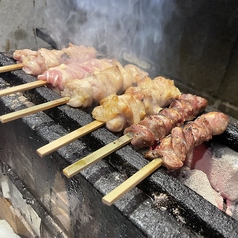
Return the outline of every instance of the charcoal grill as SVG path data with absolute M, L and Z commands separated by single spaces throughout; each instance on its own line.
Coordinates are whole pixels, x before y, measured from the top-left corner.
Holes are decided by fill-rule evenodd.
M 238 237 L 238 222 L 215 207 L 191 190 L 169 175 L 166 169 L 161 168 L 118 201 L 114 206 L 108 207 L 101 202 L 101 198 L 147 163 L 142 154 L 136 151 L 129 145 L 120 149 L 99 162 L 82 171 L 71 179 L 67 179 L 62 173 L 63 168 L 114 140 L 121 135 L 111 133 L 105 128 L 100 128 L 76 141 L 43 158 L 37 155 L 36 150 L 47 143 L 56 139 L 81 126 L 88 124 L 93 120 L 90 113 L 92 108 L 85 109 L 71 108 L 66 105 L 44 111 L 4 124 L 0 124 L 0 163 L 3 176 L 7 176 L 20 192 L 24 200 L 36 213 L 40 220 L 40 228 L 36 233 L 42 237 L 177 237 Z M 33 104 L 38 104 L 59 98 L 59 95 L 46 86 L 20 93 L 0 98 L 0 113 L 3 114 L 22 109 Z M 27 83 L 36 80 L 36 78 L 26 74 L 21 70 L 1 74 L 0 83 L 1 88 Z M 237 150 L 237 121 L 231 118 L 231 122 L 223 135 L 215 138 L 215 139 Z M 6 65 L 15 63 L 8 55 L 0 54 L 0 65 Z M 214 110 L 210 106 L 207 110 Z

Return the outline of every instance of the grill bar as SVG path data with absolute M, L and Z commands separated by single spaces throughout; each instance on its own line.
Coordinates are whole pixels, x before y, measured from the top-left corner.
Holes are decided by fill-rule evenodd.
M 82 208 L 86 206 L 88 210 L 85 211 L 88 216 L 92 213 L 100 224 L 104 218 L 105 229 L 112 231 L 109 227 L 118 227 L 120 234 L 133 235 L 138 234 L 138 237 L 159 237 L 163 235 L 174 236 L 183 234 L 183 237 L 208 237 L 212 234 L 217 237 L 238 237 L 237 222 L 215 207 L 175 179 L 168 175 L 166 169 L 161 168 L 148 178 L 143 181 L 134 189 L 113 206 L 105 208 L 101 201 L 102 195 L 106 194 L 148 163 L 141 153 L 136 152 L 130 145 L 126 145 L 101 161 L 82 171 L 72 179 L 62 177 L 62 169 L 68 165 L 113 141 L 121 136 L 110 132 L 103 127 L 98 129 L 44 158 L 40 158 L 36 153 L 36 149 L 48 142 L 52 141 L 72 131 L 93 121 L 90 113 L 93 108 L 85 109 L 70 108 L 66 104 L 12 122 L 8 124 L 0 125 L 1 134 L 0 139 L 0 144 L 6 146 L 1 148 L 2 159 L 17 175 L 34 196 L 45 206 L 46 210 L 54 214 L 54 204 L 50 209 L 47 201 L 42 198 L 44 189 L 52 190 L 54 184 L 63 181 L 65 191 L 70 199 L 69 208 L 75 207 L 71 211 L 70 219 L 75 228 L 72 232 L 89 232 L 90 229 L 82 230 L 82 219 L 79 215 Z M 21 100 L 22 95 L 33 104 L 37 104 L 61 98 L 46 86 L 13 95 L 6 96 L 0 99 L 0 112 L 3 114 L 27 107 Z M 34 77 L 25 74 L 20 70 L 12 72 L 1 74 L 0 84 L 3 89 L 8 85 L 17 85 L 34 81 Z M 227 144 L 231 143 L 231 136 L 237 140 L 232 142 L 233 147 L 238 141 L 236 135 L 237 130 L 236 121 L 232 119 L 225 134 L 230 136 L 217 137 L 216 140 L 222 139 Z M 156 198 L 161 194 L 166 194 L 166 199 L 162 207 L 166 207 L 165 211 L 161 208 L 161 204 L 156 204 Z M 15 63 L 0 53 L 0 61 L 2 65 Z M 29 167 L 28 172 L 19 170 L 22 166 Z M 37 190 L 33 184 L 32 179 L 36 179 L 38 184 Z M 120 230 L 121 225 L 125 223 L 125 230 Z M 35 171 L 29 173 L 33 167 Z M 108 215 L 109 219 L 103 217 Z M 115 215 L 119 219 L 114 219 Z M 88 223 L 88 227 L 93 224 Z

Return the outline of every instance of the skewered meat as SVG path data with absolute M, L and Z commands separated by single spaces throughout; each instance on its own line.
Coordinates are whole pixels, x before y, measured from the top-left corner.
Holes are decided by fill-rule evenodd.
M 156 142 L 168 135 L 172 128 L 176 126 L 179 126 L 185 122 L 191 120 L 204 110 L 207 105 L 207 100 L 201 97 L 189 94 L 183 94 L 177 99 L 172 101 L 169 108 L 165 108 L 160 111 L 158 115 L 151 115 L 147 116 L 141 121 L 137 124 L 133 124 L 129 127 L 125 129 L 124 133 L 126 134 L 129 133 L 133 138 L 131 142 L 135 147 L 141 148 L 151 146 Z
M 94 119 L 101 121 L 106 122 L 106 127 L 111 131 L 116 132 L 120 131 L 124 129 L 131 124 L 138 123 L 147 115 L 153 114 L 157 114 L 161 109 L 169 104 L 174 98 L 178 98 L 181 94 L 178 88 L 175 87 L 174 82 L 163 77 L 157 77 L 153 80 L 147 77 L 138 82 L 137 87 L 129 87 L 123 95 L 111 95 L 103 99 L 100 103 L 101 105 L 95 108 L 92 112 Z
M 23 70 L 28 74 L 37 75 L 41 74 L 51 67 L 54 67 L 64 63 L 66 64 L 72 62 L 82 62 L 87 61 L 93 58 L 96 58 L 96 51 L 93 47 L 78 46 L 71 44 L 68 45 L 70 46 L 61 50 L 50 50 L 42 48 L 37 51 L 33 51 L 28 49 L 20 50 L 16 50 L 13 55 L 13 58 L 19 63 L 23 63 Z
M 202 144 L 202 142 L 207 141 L 211 139 L 213 135 L 217 135 L 224 132 L 228 124 L 228 118 L 225 114 L 217 112 L 211 112 L 198 117 L 194 122 L 189 122 L 183 127 L 177 127 L 173 128 L 170 135 L 162 139 L 159 144 L 155 149 L 151 150 L 146 154 L 146 158 L 151 159 L 161 157 L 164 165 L 169 169 L 177 169 L 183 166 L 183 162 L 185 161 L 186 157 L 190 156 L 195 146 Z
M 100 70 L 111 67 L 112 65 L 112 60 L 106 59 L 91 59 L 90 61 L 82 62 L 75 62 L 68 64 L 62 64 L 58 66 L 50 68 L 42 74 L 41 73 L 38 77 L 39 80 L 44 80 L 46 81 L 55 87 L 62 91 L 63 90 L 65 81 L 71 79 L 81 79 L 85 77 L 91 73 L 95 73 Z
M 68 96 L 71 98 L 68 104 L 73 107 L 86 107 L 90 106 L 94 103 L 97 103 L 104 98 L 111 94 L 123 93 L 127 87 L 137 83 L 149 74 L 141 70 L 137 67 L 133 65 L 126 65 L 124 68 L 119 62 L 115 61 L 112 67 L 105 69 L 90 76 L 84 78 L 80 80 L 69 80 L 65 82 L 64 89 L 61 94 L 64 96 Z

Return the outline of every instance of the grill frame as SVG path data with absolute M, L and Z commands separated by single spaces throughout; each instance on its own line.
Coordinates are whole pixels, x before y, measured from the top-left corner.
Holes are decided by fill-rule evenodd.
M 148 178 L 143 181 L 134 189 L 127 194 L 112 207 L 105 208 L 105 205 L 100 204 L 100 194 L 104 195 L 128 177 L 132 175 L 147 163 L 142 154 L 137 152 L 129 145 L 127 145 L 107 157 L 98 163 L 89 167 L 70 180 L 64 177 L 62 178 L 67 184 L 68 193 L 70 190 L 77 195 L 77 189 L 93 189 L 87 195 L 96 194 L 97 198 L 94 207 L 98 205 L 98 209 L 113 214 L 123 214 L 121 222 L 127 224 L 128 228 L 120 229 L 120 224 L 114 219 L 114 226 L 118 228 L 119 234 L 129 232 L 129 228 L 133 227 L 140 237 L 146 236 L 157 237 L 164 235 L 167 237 L 177 236 L 188 237 L 194 236 L 215 237 L 238 237 L 238 222 L 219 210 L 200 196 L 169 175 L 165 168 L 161 168 Z M 47 160 L 51 160 L 50 164 L 60 174 L 63 168 L 104 145 L 118 138 L 119 134 L 114 134 L 110 132 L 105 128 L 101 128 L 62 148 L 48 156 L 41 158 L 36 154 L 35 150 L 49 142 L 79 127 L 87 124 L 93 120 L 90 114 L 91 108 L 85 110 L 72 108 L 65 105 L 19 119 L 8 124 L 0 124 L 0 130 L 5 134 L 10 133 L 15 134 L 14 129 L 20 137 L 21 132 L 20 127 L 27 127 L 32 139 L 29 145 L 32 147 L 29 155 L 37 166 L 41 166 L 39 161 L 38 165 L 37 160 L 44 161 L 43 165 L 48 166 Z M 53 100 L 60 96 L 47 87 L 43 87 L 23 92 L 23 94 L 31 103 L 37 104 Z M 26 74 L 21 70 L 16 71 L 2 74 L 0 82 L 3 89 L 7 84 L 14 85 L 35 81 L 35 77 Z M 0 99 L 0 110 L 1 114 L 20 109 L 26 106 L 24 102 L 19 102 L 13 106 L 13 102 L 22 95 L 21 94 L 13 96 L 7 96 Z M 30 180 L 23 176 L 15 167 L 13 158 L 3 158 L 3 162 L 6 163 L 25 185 L 34 196 L 36 200 L 39 200 L 39 194 L 28 183 Z M 162 210 L 160 205 L 153 203 L 153 195 L 162 193 L 167 195 L 168 199 L 165 205 L 167 210 Z M 15 63 L 14 61 L 3 54 L 0 54 L 0 64 L 5 65 Z M 237 133 L 236 120 L 233 120 L 231 124 L 233 132 L 230 131 L 230 124 L 225 136 Z M 80 232 L 80 225 L 74 224 L 75 232 Z M 8 136 L 7 143 L 14 144 Z M 3 150 L 2 154 L 6 156 L 7 150 Z M 223 140 L 225 144 L 226 141 L 223 134 Z M 9 125 L 14 125 L 12 130 Z M 149 221 L 146 216 L 151 216 Z M 213 110 L 209 106 L 207 110 Z M 93 197 L 87 197 L 92 201 Z M 78 219 L 74 219 L 73 224 Z M 83 180 L 84 186 L 81 186 Z

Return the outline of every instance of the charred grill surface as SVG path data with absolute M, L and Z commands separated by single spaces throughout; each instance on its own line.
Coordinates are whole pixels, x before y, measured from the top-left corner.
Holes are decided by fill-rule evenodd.
M 153 228 L 149 226 L 145 229 L 137 220 L 135 212 L 140 207 L 146 215 L 148 209 L 150 213 L 155 213 L 154 220 L 150 223 L 163 227 L 167 227 L 174 236 L 191 237 L 201 236 L 210 237 L 229 237 L 234 237 L 238 236 L 237 221 L 229 217 L 172 177 L 168 175 L 166 169 L 162 168 L 157 171 L 149 178 L 142 182 L 137 186 L 144 192 L 133 196 L 129 194 L 126 202 L 118 203 L 117 208 L 123 214 L 134 223 L 134 225 L 143 231 L 143 234 L 152 236 L 153 232 Z M 29 127 L 29 134 L 34 123 L 35 126 L 33 134 L 36 138 L 32 153 L 44 143 L 47 143 L 66 133 L 79 127 L 87 124 L 93 120 L 91 116 L 91 108 L 85 110 L 74 108 L 64 105 L 29 117 L 10 123 L 18 125 L 22 123 Z M 107 186 L 111 191 L 113 186 L 108 179 L 108 184 L 99 182 L 102 176 L 106 176 L 110 177 L 110 174 L 118 171 L 124 175 L 129 177 L 147 163 L 147 161 L 142 154 L 137 152 L 129 145 L 127 145 L 109 156 L 102 161 L 103 167 L 98 171 L 94 172 L 90 169 L 83 171 L 75 178 L 70 186 L 74 183 L 80 183 L 79 177 L 83 176 L 94 188 L 96 186 L 101 193 L 105 193 L 104 187 Z M 116 139 L 120 136 L 110 132 L 105 128 L 100 128 L 72 144 L 65 147 L 46 158 L 49 160 L 57 156 L 58 169 L 62 169 L 64 166 L 73 162 L 77 159 L 82 158 L 91 152 Z M 42 87 L 22 93 L 29 101 L 37 104 L 53 100 L 60 97 L 50 89 L 46 87 Z M 5 87 L 6 83 L 10 84 L 11 86 L 29 82 L 36 80 L 35 77 L 26 74 L 20 70 L 7 73 L 1 75 L 1 87 Z M 220 140 L 224 143 L 237 151 L 238 145 L 237 128 L 232 119 L 226 131 L 222 136 L 216 136 L 215 140 Z M 13 106 L 14 97 L 8 96 L 0 99 L 0 104 L 1 114 L 6 113 L 12 110 L 18 110 L 26 105 L 21 104 Z M 161 209 L 161 204 L 156 202 L 156 199 L 159 194 L 165 194 L 166 198 L 163 204 L 167 209 L 165 213 Z M 0 53 L 0 63 L 3 65 L 15 63 L 11 60 Z M 153 201 L 153 205 L 147 208 L 144 202 L 150 196 Z M 2 132 L 10 125 L 1 125 Z M 99 172 L 99 171 L 107 170 L 108 175 Z M 43 120 L 45 123 L 37 124 L 39 120 Z M 175 233 L 177 228 L 180 233 Z M 156 221 L 159 216 L 162 219 Z M 16 131 L 19 126 L 15 126 Z

